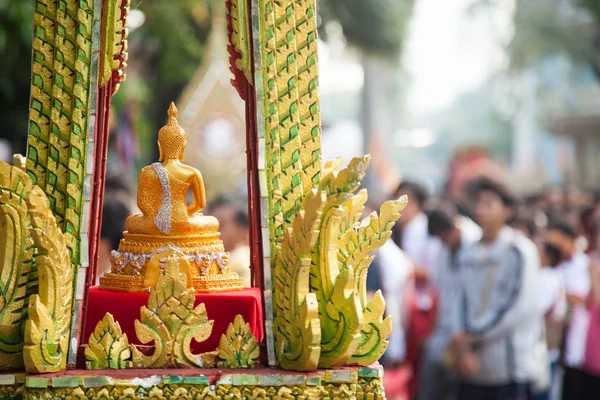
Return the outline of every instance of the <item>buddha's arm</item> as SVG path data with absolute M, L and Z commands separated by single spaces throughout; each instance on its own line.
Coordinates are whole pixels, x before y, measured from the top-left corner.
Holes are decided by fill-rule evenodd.
M 202 176 L 200 172 L 196 171 L 191 181 L 191 187 L 194 199 L 194 203 L 188 207 L 188 214 L 193 215 L 205 208 L 206 204 L 205 188 Z

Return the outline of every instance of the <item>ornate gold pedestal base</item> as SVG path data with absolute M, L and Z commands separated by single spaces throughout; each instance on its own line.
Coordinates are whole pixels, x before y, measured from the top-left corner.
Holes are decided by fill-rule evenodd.
M 241 278 L 235 273 L 230 272 L 216 275 L 206 275 L 193 278 L 193 286 L 196 292 L 204 293 L 243 290 L 244 288 Z M 132 276 L 112 273 L 108 273 L 100 278 L 100 289 L 121 292 L 144 292 L 149 290 L 144 287 L 144 276 Z
M 100 278 L 100 289 L 112 291 L 127 292 L 144 292 L 150 290 L 144 286 L 144 279 L 147 275 L 150 263 L 155 257 L 162 258 L 168 253 L 173 253 L 185 258 L 189 263 L 193 286 L 197 292 L 217 292 L 243 290 L 243 281 L 237 274 L 230 271 L 229 266 L 229 253 L 224 251 L 223 242 L 219 239 L 218 224 L 214 228 L 214 232 L 201 235 L 179 236 L 160 236 L 124 233 L 124 239 L 121 240 L 118 251 L 112 251 L 112 267 L 111 272 Z
M 58 375 L 28 376 L 25 383 L 13 381 L 11 375 L 0 376 L 0 396 L 4 395 L 6 399 L 53 399 L 57 400 L 90 399 L 122 400 L 129 399 L 210 399 L 279 400 L 283 399 L 372 400 L 385 400 L 382 378 L 383 370 L 378 365 L 370 368 L 346 368 L 342 370 L 322 370 L 307 374 L 287 372 L 275 369 L 265 369 L 249 370 L 243 373 L 239 370 L 189 370 L 129 370 L 127 374 L 119 371 L 98 371 L 94 373 L 88 371 L 74 370 Z

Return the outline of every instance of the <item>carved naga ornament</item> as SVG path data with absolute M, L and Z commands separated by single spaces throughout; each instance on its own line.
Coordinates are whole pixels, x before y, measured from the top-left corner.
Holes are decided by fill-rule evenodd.
M 384 319 L 385 300 L 379 291 L 369 303 L 366 294 L 366 275 L 373 258 L 372 253 L 384 244 L 407 202 L 407 198 L 386 202 L 378 214 L 374 213 L 364 221 L 360 220 L 367 197 L 366 189 L 357 193 L 370 161 L 368 156 L 352 160 L 344 170 L 340 159 L 323 164 L 321 158 L 321 125 L 319 108 L 316 0 L 293 0 L 282 2 L 271 0 L 228 0 L 230 65 L 234 75 L 233 84 L 244 99 L 254 104 L 256 126 L 255 139 L 258 143 L 260 191 L 263 217 L 262 232 L 264 263 L 264 292 L 266 308 L 266 335 L 269 363 L 285 369 L 303 371 L 348 365 L 369 365 L 381 358 L 387 347 L 387 339 L 391 333 L 391 318 Z
M 15 156 L 15 167 L 0 163 L 0 244 L 4 258 L 0 270 L 0 370 L 6 371 L 25 367 L 27 371 L 40 373 L 59 371 L 75 363 L 82 303 L 88 264 L 88 236 L 90 219 L 98 220 L 97 210 L 90 212 L 92 196 L 99 202 L 101 194 L 94 192 L 93 179 L 104 179 L 99 173 L 93 176 L 101 157 L 95 157 L 104 144 L 99 129 L 107 124 L 105 109 L 98 105 L 99 93 L 110 86 L 106 108 L 117 86 L 125 77 L 122 71 L 126 64 L 127 50 L 125 22 L 129 4 L 128 0 L 35 0 L 31 92 L 27 157 Z

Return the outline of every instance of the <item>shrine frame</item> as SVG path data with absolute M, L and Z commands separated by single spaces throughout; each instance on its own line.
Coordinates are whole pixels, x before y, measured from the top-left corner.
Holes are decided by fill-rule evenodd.
M 82 336 L 85 331 L 87 304 L 89 288 L 95 285 L 97 274 L 97 266 L 99 258 L 99 244 L 101 233 L 103 209 L 107 168 L 109 133 L 109 122 L 112 97 L 125 77 L 121 70 L 114 70 L 104 86 L 99 86 L 97 92 L 97 118 L 94 130 L 94 161 L 89 224 L 89 266 L 86 271 L 85 286 L 82 295 L 82 304 L 79 330 L 77 339 L 78 347 L 82 347 Z M 257 287 L 264 291 L 264 273 L 262 228 L 266 228 L 266 222 L 261 210 L 261 195 L 258 168 L 260 162 L 259 158 L 255 103 L 255 89 L 246 79 L 241 84 L 235 80 L 235 75 L 232 71 L 232 83 L 241 95 L 245 105 L 246 129 L 247 176 L 249 231 L 249 242 L 251 253 L 251 279 L 252 287 Z M 228 49 L 231 59 L 235 60 L 239 56 L 232 45 L 228 43 Z M 128 12 L 128 4 L 124 1 L 121 16 L 124 20 Z M 231 13 L 227 12 L 227 26 L 231 29 Z M 263 319 L 266 314 L 264 297 L 262 297 Z M 120 58 L 125 61 L 128 55 L 124 53 Z M 232 3 L 226 0 L 229 12 Z M 102 7 L 103 16 L 106 11 L 106 7 Z M 265 333 L 263 324 L 263 338 Z

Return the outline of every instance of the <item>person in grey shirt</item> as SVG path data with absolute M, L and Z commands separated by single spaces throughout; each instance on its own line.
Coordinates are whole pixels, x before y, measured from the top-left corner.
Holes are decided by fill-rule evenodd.
M 452 307 L 454 333 L 452 343 L 460 381 L 458 400 L 484 399 L 497 400 L 531 400 L 533 386 L 540 384 L 546 363 L 546 349 L 544 341 L 543 319 L 538 306 L 537 278 L 540 267 L 539 254 L 533 242 L 506 224 L 514 213 L 516 198 L 506 186 L 488 179 L 481 179 L 474 185 L 475 205 L 475 217 L 483 232 L 481 240 L 463 249 L 459 255 L 459 282 L 458 292 Z

